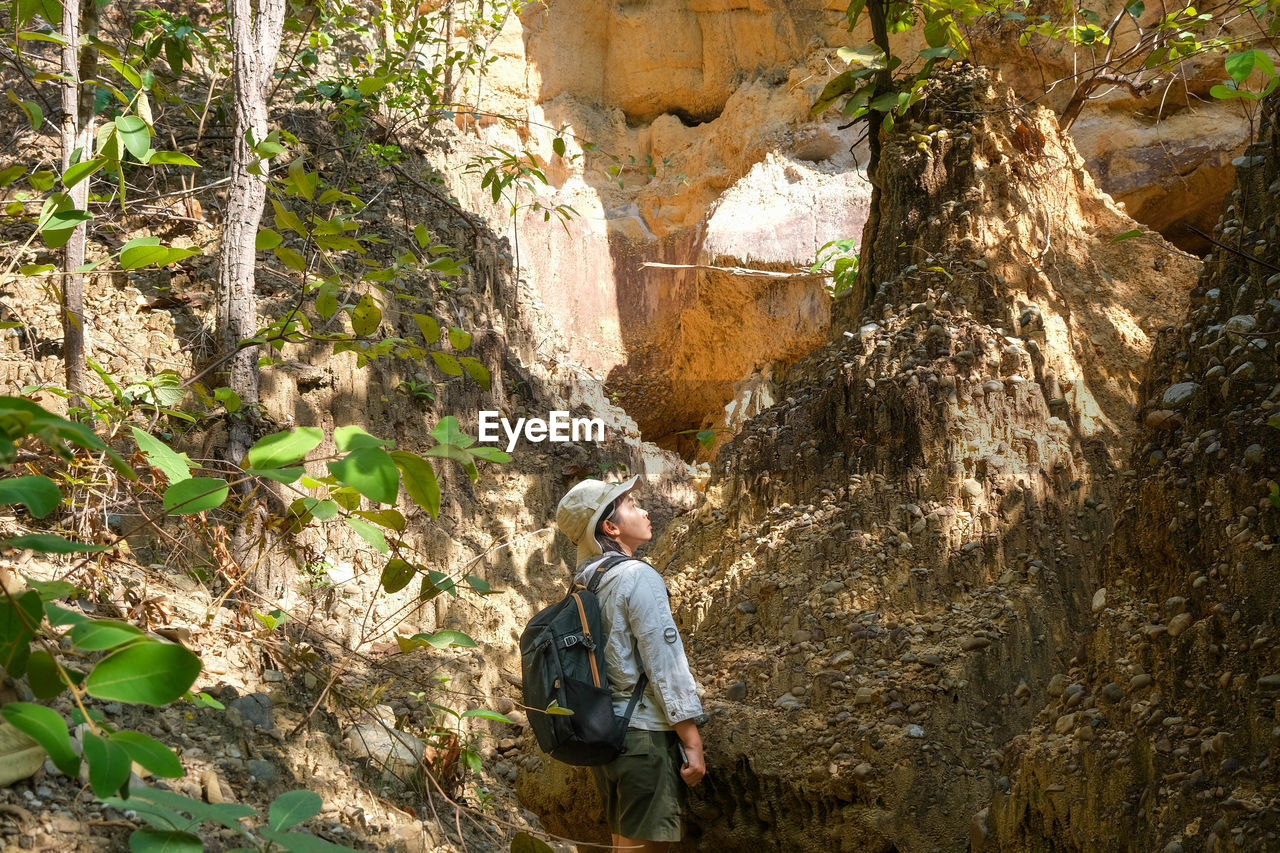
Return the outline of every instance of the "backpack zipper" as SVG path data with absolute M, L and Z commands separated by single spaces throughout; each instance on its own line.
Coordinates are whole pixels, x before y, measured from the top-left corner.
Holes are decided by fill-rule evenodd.
M 591 635 L 583 604 L 578 592 L 571 594 L 576 603 L 582 625 L 585 642 L 589 651 L 589 658 L 594 684 L 597 688 L 602 687 L 594 652 L 594 642 Z

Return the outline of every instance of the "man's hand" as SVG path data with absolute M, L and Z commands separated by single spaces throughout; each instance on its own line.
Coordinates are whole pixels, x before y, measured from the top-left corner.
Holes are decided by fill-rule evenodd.
M 701 746 L 693 747 L 685 746 L 683 750 L 685 757 L 685 762 L 680 769 L 681 778 L 690 787 L 696 786 L 704 778 L 706 771 L 705 760 Z

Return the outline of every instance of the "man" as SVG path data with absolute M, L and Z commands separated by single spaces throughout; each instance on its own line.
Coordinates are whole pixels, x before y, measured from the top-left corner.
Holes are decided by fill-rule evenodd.
M 671 614 L 666 587 L 656 569 L 636 558 L 609 567 L 595 590 L 607 633 L 606 662 L 615 715 L 622 717 L 642 672 L 648 676 L 648 685 L 631 718 L 625 740 L 625 752 L 609 764 L 592 768 L 604 805 L 615 853 L 624 849 L 659 852 L 682 837 L 683 785 L 696 786 L 705 774 L 703 746 L 696 722 L 703 713 L 679 634 Z M 634 477 L 616 485 L 589 478 L 577 484 L 564 496 L 557 509 L 557 525 L 579 548 L 575 583 L 585 586 L 603 561 L 612 554 L 630 555 L 653 536 L 647 513 L 635 503 L 631 492 L 639 478 Z

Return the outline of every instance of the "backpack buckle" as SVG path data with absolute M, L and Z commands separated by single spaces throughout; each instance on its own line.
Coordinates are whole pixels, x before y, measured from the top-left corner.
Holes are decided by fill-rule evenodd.
M 579 636 L 570 634 L 563 639 L 563 647 L 567 648 L 571 647 L 579 642 Z

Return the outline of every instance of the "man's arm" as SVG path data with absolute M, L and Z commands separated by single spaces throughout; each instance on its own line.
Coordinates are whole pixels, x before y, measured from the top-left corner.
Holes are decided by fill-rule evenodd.
M 697 726 L 691 718 L 674 724 L 674 728 L 683 745 L 685 757 L 685 763 L 680 769 L 680 774 L 685 783 L 691 787 L 697 785 L 705 775 L 706 769 L 701 737 Z

